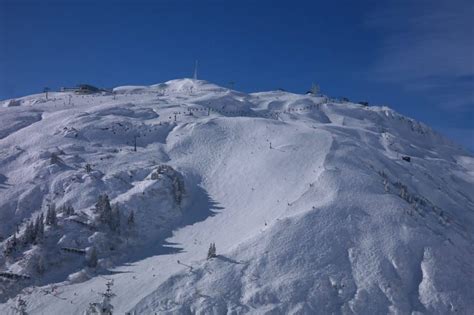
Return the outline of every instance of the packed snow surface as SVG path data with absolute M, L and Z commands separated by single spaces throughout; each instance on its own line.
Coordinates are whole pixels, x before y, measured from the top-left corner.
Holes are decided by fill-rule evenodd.
M 424 125 L 384 107 L 369 107 L 324 96 L 301 95 L 280 91 L 245 94 L 199 80 L 182 79 L 149 86 L 122 86 L 109 93 L 86 95 L 53 92 L 4 101 L 0 107 L 0 231 L 2 250 L 0 254 L 0 314 L 15 314 L 22 308 L 30 314 L 81 314 L 103 300 L 107 282 L 114 295 L 109 299 L 115 313 L 162 314 L 474 314 L 474 156 Z M 57 222 L 46 225 L 42 236 L 31 237 L 28 225 L 56 206 Z M 107 194 L 113 212 L 106 218 L 98 196 Z M 216 243 L 217 256 L 206 260 L 209 244 Z

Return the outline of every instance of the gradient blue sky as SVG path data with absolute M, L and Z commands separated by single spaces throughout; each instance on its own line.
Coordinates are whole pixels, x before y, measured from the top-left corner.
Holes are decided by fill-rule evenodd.
M 46 86 L 55 89 L 80 83 L 89 83 L 104 87 L 131 84 L 151 84 L 192 75 L 194 60 L 198 58 L 200 65 L 200 78 L 222 85 L 234 80 L 236 89 L 249 92 L 282 88 L 295 92 L 306 92 L 313 81 L 320 84 L 323 93 L 333 97 L 347 97 L 353 100 L 387 105 L 404 114 L 426 123 L 474 152 L 474 1 L 462 0 L 296 1 L 264 1 L 118 0 L 86 1 L 68 0 L 0 0 L 0 100 L 39 92 Z

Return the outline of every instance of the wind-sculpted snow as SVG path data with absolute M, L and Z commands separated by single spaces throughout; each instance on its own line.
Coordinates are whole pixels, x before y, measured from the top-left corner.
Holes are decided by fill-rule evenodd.
M 99 108 L 95 111 L 93 113 L 98 116 L 115 116 L 120 117 L 120 116 L 133 118 L 146 120 L 156 118 L 159 116 L 150 108 L 137 108 L 135 109 L 133 104 L 122 104 L 118 106 L 116 104 L 112 107 L 103 109 Z
M 50 92 L 48 96 L 34 95 L 3 103 L 0 130 L 0 234 L 2 238 L 0 260 L 0 314 L 12 314 L 17 296 L 27 301 L 27 311 L 32 314 L 83 314 L 90 304 L 98 302 L 107 282 L 112 281 L 114 313 L 159 314 L 469 314 L 474 312 L 474 291 L 470 289 L 474 275 L 474 197 L 474 157 L 425 125 L 385 107 L 370 107 L 320 96 L 275 91 L 245 94 L 199 80 L 183 79 L 147 86 L 122 86 L 109 93 L 86 95 Z M 211 243 L 216 244 L 217 256 L 205 259 Z
M 29 111 L 9 109 L 4 109 L 0 108 L 0 139 L 4 138 L 13 133 L 32 124 L 41 120 L 42 116 L 41 112 L 33 111 Z

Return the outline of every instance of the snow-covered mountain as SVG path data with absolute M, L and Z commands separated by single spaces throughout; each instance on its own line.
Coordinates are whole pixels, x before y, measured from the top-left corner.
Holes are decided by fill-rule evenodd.
M 280 91 L 245 94 L 199 80 L 181 79 L 150 86 L 127 86 L 115 88 L 113 93 L 82 95 L 66 92 L 33 95 L 1 103 L 0 114 L 0 230 L 2 250 L 0 254 L 0 314 L 14 314 L 23 308 L 30 314 L 83 314 L 94 303 L 111 301 L 115 313 L 160 314 L 474 314 L 474 156 L 427 127 L 386 107 L 371 107 L 321 96 L 294 94 Z M 206 260 L 211 242 L 216 244 L 217 256 Z

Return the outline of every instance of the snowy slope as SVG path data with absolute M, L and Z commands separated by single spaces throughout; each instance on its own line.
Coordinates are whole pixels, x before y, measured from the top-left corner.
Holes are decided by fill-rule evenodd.
M 116 313 L 159 314 L 382 314 L 386 313 L 467 314 L 474 313 L 474 294 L 471 288 L 474 278 L 474 157 L 427 127 L 386 107 L 370 107 L 318 97 L 277 91 L 247 94 L 226 89 L 204 81 L 182 79 L 149 86 L 116 87 L 113 94 L 80 96 L 69 93 L 50 93 L 48 101 L 40 94 L 3 102 L 0 110 L 0 232 L 3 248 L 15 233 L 20 240 L 25 234 L 26 225 L 53 204 L 74 206 L 74 215 L 59 211 L 57 225 L 46 226 L 42 240 L 18 245 L 12 254 L 0 253 L 0 272 L 30 277 L 24 279 L 0 277 L 0 313 L 12 314 L 19 295 L 25 300 L 30 314 L 82 314 L 91 303 L 100 301 L 106 282 L 113 279 L 113 305 Z M 121 220 L 118 230 L 100 221 L 100 213 L 94 209 L 99 195 L 106 193 L 119 208 Z M 98 249 L 98 267 L 87 267 L 92 248 Z M 205 259 L 210 242 L 216 243 L 218 257 Z M 131 229 L 126 221 L 132 211 L 136 217 Z M 63 249 L 79 249 L 83 254 Z

